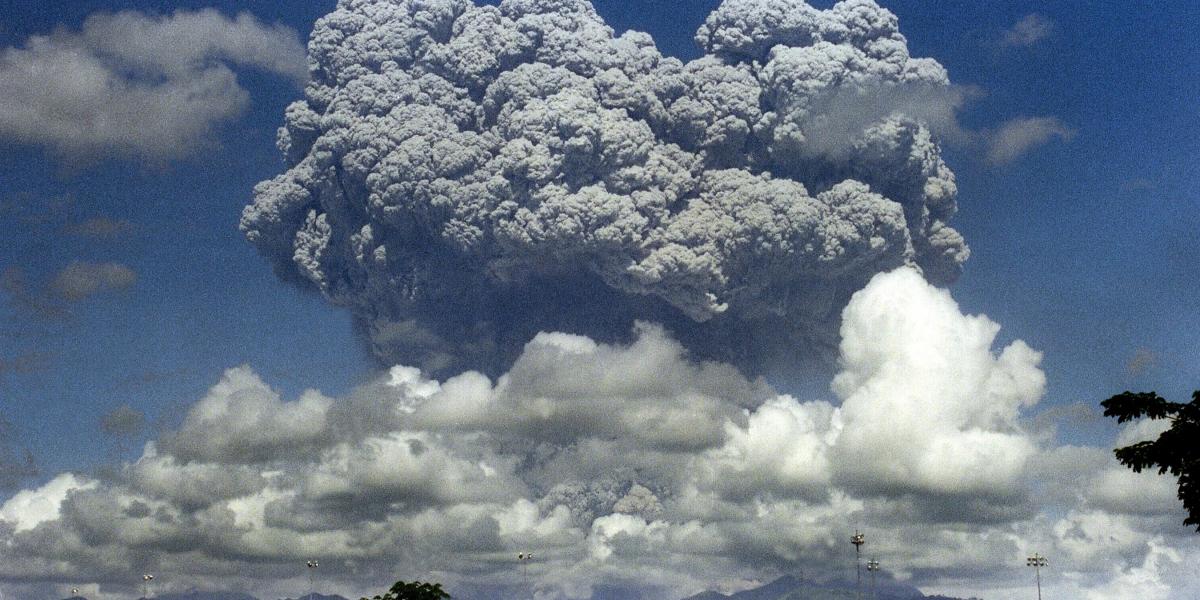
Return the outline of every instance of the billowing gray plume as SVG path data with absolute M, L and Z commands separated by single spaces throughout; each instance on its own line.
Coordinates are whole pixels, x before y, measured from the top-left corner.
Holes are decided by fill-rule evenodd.
M 917 265 L 935 284 L 954 281 L 969 253 L 961 236 L 946 224 L 956 209 L 956 185 L 930 132 L 953 115 L 954 94 L 944 69 L 932 59 L 911 59 L 894 15 L 869 0 L 848 0 L 822 12 L 798 0 L 726 0 L 695 35 L 706 55 L 688 63 L 662 56 L 647 33 L 615 35 L 586 0 L 505 0 L 497 6 L 476 6 L 469 0 L 344 0 L 316 25 L 309 46 L 311 80 L 304 99 L 289 106 L 279 140 L 288 171 L 259 185 L 242 218 L 241 229 L 284 277 L 317 289 L 333 303 L 350 308 L 381 360 L 419 365 L 433 372 L 464 366 L 496 371 L 538 330 L 564 330 L 604 339 L 626 333 L 635 318 L 662 322 L 699 354 L 732 360 L 754 371 L 764 352 L 820 347 L 832 341 L 842 306 L 874 274 L 904 264 Z

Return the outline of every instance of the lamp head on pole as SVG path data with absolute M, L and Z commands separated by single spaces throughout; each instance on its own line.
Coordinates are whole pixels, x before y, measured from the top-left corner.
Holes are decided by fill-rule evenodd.
M 860 533 L 856 530 L 855 534 L 851 538 L 851 542 L 857 548 L 865 544 L 865 534 Z

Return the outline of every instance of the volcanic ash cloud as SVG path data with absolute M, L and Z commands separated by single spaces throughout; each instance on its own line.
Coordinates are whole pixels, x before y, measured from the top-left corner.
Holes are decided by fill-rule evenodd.
M 605 339 L 627 332 L 637 317 L 662 322 L 700 355 L 731 359 L 753 372 L 761 357 L 747 353 L 768 337 L 782 348 L 834 346 L 840 309 L 874 274 L 903 265 L 918 267 L 933 284 L 953 282 L 969 252 L 960 235 L 946 224 L 956 210 L 956 185 L 931 132 L 952 121 L 956 97 L 943 68 L 933 60 L 910 57 L 895 16 L 870 1 L 849 0 L 822 12 L 798 0 L 728 0 L 710 15 L 695 37 L 705 56 L 688 63 L 661 55 L 649 35 L 631 31 L 617 37 L 585 0 L 505 0 L 498 6 L 476 6 L 468 0 L 346 0 L 316 24 L 309 46 L 311 80 L 304 99 L 289 106 L 279 140 L 288 170 L 257 187 L 240 227 L 283 277 L 320 291 L 330 302 L 350 308 L 382 361 L 416 364 L 435 372 L 465 365 L 497 371 L 539 330 L 565 330 Z

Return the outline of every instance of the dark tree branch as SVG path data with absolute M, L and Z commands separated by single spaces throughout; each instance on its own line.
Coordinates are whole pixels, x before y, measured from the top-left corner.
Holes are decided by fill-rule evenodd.
M 1171 420 L 1171 426 L 1155 440 L 1141 442 L 1115 449 L 1114 454 L 1119 462 L 1136 472 L 1155 467 L 1160 475 L 1168 473 L 1178 478 L 1178 496 L 1189 515 L 1182 524 L 1195 527 L 1200 533 L 1200 485 L 1196 481 L 1200 474 L 1200 390 L 1196 390 L 1189 404 L 1169 402 L 1153 392 L 1145 393 L 1124 392 L 1101 402 L 1105 416 L 1115 417 L 1122 423 L 1143 417 Z
M 1104 415 L 1109 417 L 1116 416 L 1120 424 L 1143 416 L 1153 419 L 1161 419 L 1178 412 L 1183 405 L 1167 401 L 1159 396 L 1155 392 L 1143 393 L 1135 393 L 1127 391 L 1101 402 L 1101 406 L 1105 407 Z

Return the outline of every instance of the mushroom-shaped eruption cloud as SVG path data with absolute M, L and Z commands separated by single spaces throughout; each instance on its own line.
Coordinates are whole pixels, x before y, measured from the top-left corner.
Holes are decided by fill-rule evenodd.
M 632 31 L 616 36 L 587 0 L 505 0 L 497 6 L 477 6 L 469 0 L 341 0 L 336 10 L 317 23 L 309 44 L 311 79 L 304 99 L 289 106 L 279 140 L 288 170 L 258 185 L 240 227 L 283 277 L 315 289 L 335 304 L 350 308 L 381 361 L 420 365 L 432 373 L 465 366 L 498 372 L 540 330 L 572 331 L 606 340 L 627 333 L 635 318 L 661 322 L 699 355 L 731 360 L 753 371 L 776 348 L 834 348 L 840 309 L 874 274 L 907 264 L 919 268 L 932 283 L 950 283 L 969 253 L 960 235 L 946 224 L 956 210 L 956 185 L 931 132 L 953 116 L 955 94 L 944 69 L 933 60 L 910 57 L 895 16 L 869 0 L 848 0 L 820 11 L 799 0 L 728 0 L 710 15 L 695 37 L 705 55 L 688 63 L 660 54 L 649 35 Z

